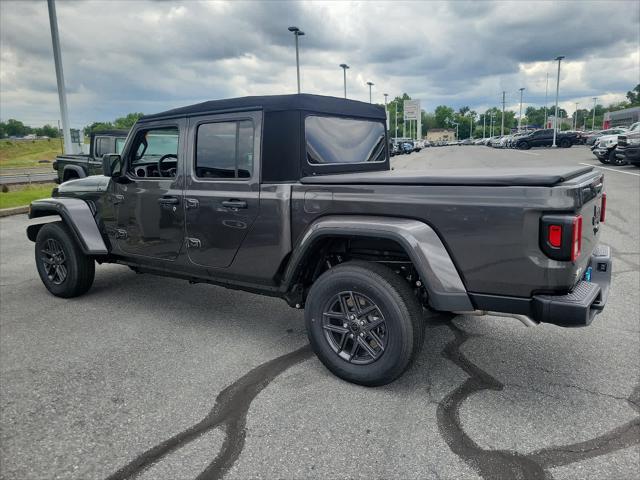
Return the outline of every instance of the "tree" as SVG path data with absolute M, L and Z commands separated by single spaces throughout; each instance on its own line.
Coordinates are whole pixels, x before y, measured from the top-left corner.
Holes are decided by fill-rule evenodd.
M 46 136 L 51 138 L 55 138 L 59 137 L 60 132 L 57 128 L 52 126 L 48 124 L 47 124 L 42 127 L 34 129 L 37 136 Z
M 136 122 L 140 118 L 145 114 L 138 112 L 133 112 L 135 113 L 130 113 L 123 117 L 116 118 L 113 124 L 115 128 L 122 129 L 130 129 Z
M 83 129 L 85 136 L 90 136 L 94 132 L 108 130 L 115 128 L 111 122 L 94 122 Z
M 5 123 L 3 123 L 2 129 L 7 136 L 23 136 L 32 133 L 31 127 L 24 125 L 23 122 L 14 119 L 10 119 Z
M 434 115 L 435 117 L 435 123 L 437 128 L 449 128 L 450 126 L 448 120 L 454 120 L 454 112 L 453 108 L 442 105 L 436 107 Z
M 629 102 L 630 106 L 640 106 L 640 84 L 638 84 L 635 88 L 630 91 L 627 92 L 626 96 Z

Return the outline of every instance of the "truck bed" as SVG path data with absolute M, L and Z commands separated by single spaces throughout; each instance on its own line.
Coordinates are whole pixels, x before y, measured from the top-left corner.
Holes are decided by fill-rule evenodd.
M 428 185 L 449 186 L 529 186 L 550 187 L 592 171 L 594 167 L 586 166 L 558 166 L 539 168 L 531 167 L 527 168 L 479 169 L 446 169 L 413 171 L 409 170 L 400 170 L 322 175 L 301 178 L 300 182 L 304 184 L 330 184 L 334 185 L 345 184 L 357 185 L 376 184 Z

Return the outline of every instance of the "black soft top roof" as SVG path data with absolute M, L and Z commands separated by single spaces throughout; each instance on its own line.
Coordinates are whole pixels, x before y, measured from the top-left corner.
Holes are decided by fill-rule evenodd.
M 158 119 L 230 111 L 236 111 L 260 109 L 266 112 L 299 111 L 313 112 L 336 115 L 386 120 L 385 111 L 383 107 L 376 105 L 358 101 L 335 97 L 307 94 L 292 94 L 290 95 L 252 96 L 208 101 L 193 105 L 178 108 L 155 114 L 143 116 L 140 121 L 154 120 Z

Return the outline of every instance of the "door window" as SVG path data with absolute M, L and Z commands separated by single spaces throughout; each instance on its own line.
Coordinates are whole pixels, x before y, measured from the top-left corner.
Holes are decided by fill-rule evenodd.
M 251 177 L 253 169 L 254 143 L 254 129 L 253 122 L 249 120 L 208 123 L 198 125 L 196 140 L 195 175 L 200 178 L 227 179 L 245 179 Z
M 110 143 L 110 139 L 107 137 L 96 137 L 95 142 L 95 157 L 101 157 L 107 153 L 112 153 L 109 151 Z
M 133 175 L 140 177 L 174 177 L 177 169 L 177 160 L 179 131 L 177 127 L 163 127 L 163 128 L 144 130 L 138 132 L 130 150 L 129 161 L 129 172 Z

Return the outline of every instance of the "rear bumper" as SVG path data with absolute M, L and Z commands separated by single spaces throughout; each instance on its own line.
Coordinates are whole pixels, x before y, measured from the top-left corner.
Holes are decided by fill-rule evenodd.
M 475 306 L 481 311 L 508 313 L 514 315 L 522 315 L 538 323 L 547 323 L 565 327 L 579 327 L 588 326 L 593 320 L 605 307 L 610 289 L 612 264 L 609 246 L 599 245 L 593 252 L 587 269 L 590 273 L 590 279 L 585 279 L 578 282 L 571 292 L 561 295 L 535 295 L 530 298 L 506 297 L 493 295 L 475 294 L 469 294 Z

